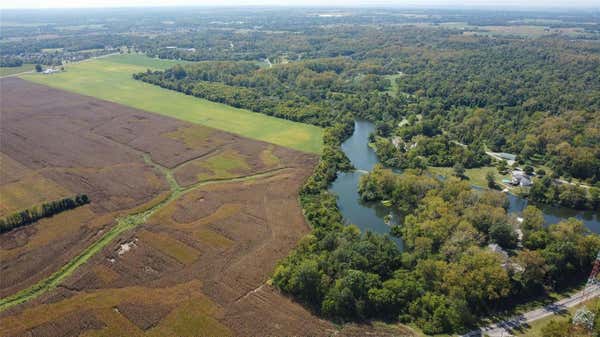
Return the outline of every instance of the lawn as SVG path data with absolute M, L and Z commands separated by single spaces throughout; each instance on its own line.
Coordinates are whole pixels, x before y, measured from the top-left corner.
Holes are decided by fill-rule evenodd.
M 24 64 L 18 67 L 0 67 L 0 77 L 2 77 L 21 73 L 33 70 L 35 65 L 31 64 Z
M 138 54 L 123 54 L 65 65 L 66 71 L 50 75 L 34 74 L 27 74 L 20 76 L 27 80 L 85 95 L 91 96 L 140 109 L 227 131 L 251 138 L 311 153 L 320 153 L 322 146 L 322 129 L 318 127 L 277 118 L 190 96 L 132 79 L 132 74 L 150 69 L 166 69 L 179 61 L 154 59 Z
M 465 175 L 468 179 L 471 185 L 483 188 L 487 188 L 487 183 L 486 176 L 487 172 L 491 171 L 495 176 L 495 180 L 502 188 L 506 187 L 501 183 L 502 179 L 510 179 L 510 175 L 501 175 L 495 167 L 480 167 L 482 168 L 465 169 Z M 442 176 L 447 177 L 453 176 L 454 172 L 453 168 L 449 167 L 429 167 L 428 169 L 431 173 Z
M 550 321 L 555 320 L 569 320 L 576 311 L 581 308 L 585 306 L 589 308 L 595 306 L 598 300 L 596 299 L 591 299 L 584 303 L 567 309 L 566 312 L 558 315 L 552 315 L 530 323 L 526 329 L 515 331 L 514 334 L 519 337 L 544 337 L 542 333 L 542 328 L 546 326 Z

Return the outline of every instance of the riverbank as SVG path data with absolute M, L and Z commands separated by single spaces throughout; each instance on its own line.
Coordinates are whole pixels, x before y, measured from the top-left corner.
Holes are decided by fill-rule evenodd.
M 364 232 L 369 231 L 380 234 L 390 234 L 391 225 L 399 225 L 399 214 L 395 213 L 391 207 L 387 207 L 379 202 L 366 202 L 362 201 L 358 193 L 358 185 L 361 176 L 370 172 L 379 161 L 378 157 L 373 149 L 369 144 L 369 135 L 375 131 L 375 126 L 370 122 L 356 119 L 353 134 L 345 141 L 341 145 L 342 150 L 350 160 L 355 169 L 353 172 L 338 172 L 337 178 L 332 183 L 329 190 L 337 195 L 337 204 L 343 216 L 346 223 L 355 225 Z M 401 249 L 403 245 L 401 239 L 391 236 L 392 239 Z M 390 220 L 388 224 L 385 220 L 386 215 Z
M 385 234 L 389 233 L 390 226 L 384 222 L 384 217 L 393 211 L 379 203 L 366 203 L 361 200 L 357 190 L 359 180 L 362 175 L 372 170 L 373 166 L 379 163 L 379 159 L 372 147 L 369 146 L 369 135 L 375 131 L 374 123 L 362 120 L 356 120 L 354 132 L 341 146 L 342 150 L 350 160 L 356 169 L 355 171 L 346 173 L 339 173 L 337 178 L 330 187 L 330 191 L 337 195 L 337 204 L 346 222 L 357 225 L 363 231 L 368 230 L 376 233 Z M 481 189 L 488 189 L 486 176 L 488 172 L 492 172 L 498 185 L 503 189 L 508 189 L 507 197 L 509 202 L 508 212 L 519 215 L 529 203 L 527 199 L 520 197 L 520 187 L 510 186 L 502 183 L 502 179 L 511 179 L 509 174 L 500 174 L 495 166 L 487 166 L 479 168 L 465 169 L 465 175 L 472 186 Z M 541 209 L 544 214 L 545 224 L 554 224 L 572 217 L 582 221 L 592 232 L 600 233 L 600 217 L 598 212 L 587 210 L 576 210 L 554 205 L 536 204 L 535 206 Z M 455 175 L 452 167 L 429 167 L 428 169 L 431 174 L 438 176 L 449 177 Z M 399 220 L 397 214 L 394 214 L 395 222 Z
M 529 200 L 520 196 L 521 187 L 509 186 L 500 182 L 503 179 L 509 179 L 510 175 L 501 175 L 495 167 L 480 167 L 482 168 L 465 169 L 465 175 L 472 186 L 481 189 L 488 189 L 486 175 L 489 172 L 495 173 L 496 183 L 504 190 L 508 190 L 507 197 L 509 201 L 509 206 L 508 210 L 510 213 L 521 214 L 527 205 L 531 204 Z M 535 203 L 534 205 L 544 212 L 544 220 L 547 225 L 554 224 L 569 218 L 575 218 L 581 221 L 594 233 L 600 233 L 600 215 L 597 211 L 589 210 L 580 210 L 568 208 L 561 206 Z M 428 171 L 433 175 L 445 177 L 449 177 L 454 175 L 453 168 L 443 167 L 428 167 Z

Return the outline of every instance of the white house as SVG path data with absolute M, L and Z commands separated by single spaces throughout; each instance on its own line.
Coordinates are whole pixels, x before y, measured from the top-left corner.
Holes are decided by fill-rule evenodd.
M 515 186 L 527 187 L 532 185 L 531 177 L 524 172 L 520 170 L 514 170 L 513 172 L 512 170 L 512 175 L 511 184 Z
M 46 74 L 50 74 L 58 72 L 58 70 L 52 68 L 48 68 L 46 69 L 41 73 Z

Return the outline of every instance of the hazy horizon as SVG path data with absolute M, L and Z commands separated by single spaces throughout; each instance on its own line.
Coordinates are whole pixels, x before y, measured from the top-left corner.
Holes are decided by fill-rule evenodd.
M 478 0 L 465 0 L 461 1 L 451 0 L 437 0 L 417 1 L 413 0 L 403 1 L 393 1 L 330 0 L 325 4 L 321 1 L 308 0 L 308 1 L 293 0 L 285 2 L 270 0 L 228 0 L 220 1 L 218 5 L 213 5 L 215 3 L 196 0 L 178 0 L 174 1 L 158 0 L 90 0 L 86 1 L 68 0 L 55 1 L 51 0 L 23 0 L 16 3 L 0 4 L 0 9 L 82 9 L 105 8 L 133 8 L 156 7 L 237 7 L 312 7 L 325 8 L 338 7 L 342 8 L 359 7 L 372 7 L 439 8 L 447 9 L 451 8 L 464 9 L 533 9 L 595 9 L 600 10 L 600 2 L 593 0 L 558 0 L 549 5 L 547 0 L 532 0 L 525 2 L 521 0 L 498 0 L 494 1 Z

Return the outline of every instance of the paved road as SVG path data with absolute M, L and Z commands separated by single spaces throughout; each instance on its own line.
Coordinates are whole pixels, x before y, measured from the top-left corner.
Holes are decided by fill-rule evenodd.
M 600 296 L 600 286 L 596 285 L 591 285 L 585 289 L 576 293 L 569 297 L 540 308 L 528 312 L 514 317 L 508 320 L 487 326 L 470 332 L 461 337 L 476 337 L 486 335 L 493 337 L 504 337 L 513 336 L 510 331 L 520 326 L 540 319 L 549 316 L 566 311 L 566 309 L 577 305 L 592 298 Z

